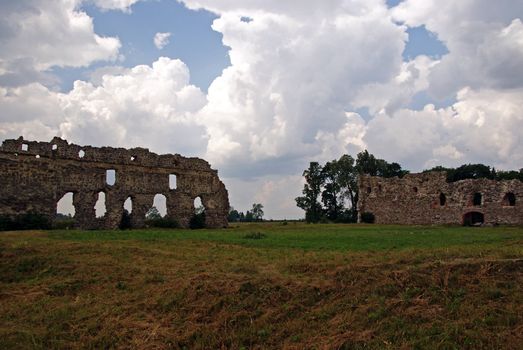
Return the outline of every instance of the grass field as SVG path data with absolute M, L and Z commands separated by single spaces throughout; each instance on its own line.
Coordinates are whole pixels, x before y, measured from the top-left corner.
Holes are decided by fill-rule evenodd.
M 234 224 L 227 230 L 42 231 L 0 232 L 0 349 L 52 348 L 225 349 L 523 349 L 523 228 L 507 227 L 485 228 L 386 226 L 370 225 L 310 225 L 299 223 Z

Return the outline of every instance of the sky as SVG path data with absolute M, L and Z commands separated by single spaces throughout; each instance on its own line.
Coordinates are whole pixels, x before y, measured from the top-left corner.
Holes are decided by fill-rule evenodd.
M 302 172 L 311 161 L 324 162 L 367 149 L 380 158 L 400 163 L 406 169 L 418 171 L 438 165 L 452 167 L 467 163 L 484 163 L 504 170 L 523 168 L 523 2 L 519 0 L 298 0 L 53 0 L 0 1 L 0 137 L 50 141 L 55 135 L 81 145 L 124 147 L 145 147 L 156 153 L 177 153 L 205 158 L 219 173 L 229 192 L 231 205 L 242 212 L 262 202 L 266 218 L 299 218 L 305 215 L 294 203 L 303 186 Z

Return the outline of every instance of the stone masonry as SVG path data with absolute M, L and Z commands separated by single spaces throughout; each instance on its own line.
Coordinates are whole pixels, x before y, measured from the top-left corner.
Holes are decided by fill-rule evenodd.
M 359 192 L 358 213 L 369 212 L 375 214 L 375 222 L 381 224 L 463 224 L 467 222 L 471 224 L 498 224 L 523 225 L 523 184 L 520 180 L 498 181 L 483 179 L 468 179 L 450 183 L 446 181 L 446 172 L 430 172 L 417 174 L 408 174 L 402 178 L 386 178 L 364 175 L 359 178 Z
M 83 229 L 114 229 L 118 227 L 122 217 L 126 199 L 130 197 L 132 201 L 131 224 L 137 228 L 144 227 L 145 214 L 152 207 L 155 194 L 163 194 L 166 198 L 168 218 L 176 220 L 182 227 L 187 227 L 195 211 L 194 204 L 195 198 L 200 197 L 206 213 L 206 226 L 213 228 L 226 227 L 229 207 L 228 192 L 219 178 L 216 170 L 211 169 L 207 162 L 198 158 L 186 158 L 176 154 L 158 155 L 143 148 L 125 149 L 121 148 L 82 146 L 70 144 L 65 140 L 56 137 L 50 142 L 36 142 L 20 139 L 5 140 L 0 148 L 0 215 L 16 215 L 33 212 L 47 216 L 52 220 L 56 214 L 58 201 L 67 193 L 72 192 L 76 226 Z M 101 218 L 95 218 L 95 205 L 101 192 L 105 193 L 106 214 Z M 107 170 L 115 170 L 116 180 L 112 186 L 107 183 Z M 169 176 L 176 176 L 176 188 L 170 189 Z

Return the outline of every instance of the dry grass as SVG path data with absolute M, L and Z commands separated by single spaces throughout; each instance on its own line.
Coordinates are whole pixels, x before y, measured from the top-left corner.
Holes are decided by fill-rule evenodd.
M 523 229 L 513 229 L 512 235 L 506 239 L 483 244 L 453 245 L 430 249 L 414 248 L 374 250 L 303 249 L 244 245 L 204 239 L 182 239 L 178 236 L 163 240 L 74 240 L 53 232 L 0 233 L 0 349 L 54 348 L 225 349 L 456 349 L 520 349 L 523 342 Z M 268 237 L 276 230 L 267 226 Z

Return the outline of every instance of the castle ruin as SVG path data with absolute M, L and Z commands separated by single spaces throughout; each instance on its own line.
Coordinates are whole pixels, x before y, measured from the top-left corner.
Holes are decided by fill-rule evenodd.
M 181 227 L 188 227 L 191 217 L 195 214 L 194 201 L 199 196 L 205 209 L 205 227 L 215 228 L 226 227 L 229 207 L 228 192 L 219 178 L 216 170 L 212 170 L 208 162 L 198 158 L 186 158 L 176 154 L 157 155 L 144 148 L 125 149 L 121 148 L 82 146 L 70 144 L 65 140 L 56 137 L 50 142 L 40 142 L 26 141 L 21 137 L 17 139 L 5 140 L 0 148 L 0 215 L 14 216 L 27 213 L 35 213 L 43 215 L 53 221 L 57 212 L 57 203 L 66 193 L 72 193 L 75 212 L 75 226 L 84 229 L 114 229 L 119 227 L 124 209 L 124 202 L 130 198 L 132 203 L 131 224 L 134 228 L 144 227 L 146 213 L 152 207 L 155 195 L 160 194 L 166 197 L 167 218 L 176 220 Z M 102 217 L 96 218 L 95 205 L 101 194 L 105 197 L 106 214 Z
M 381 224 L 417 224 L 421 225 L 434 224 L 490 224 L 523 225 L 523 183 L 518 180 L 512 180 L 498 181 L 486 179 L 469 179 L 453 182 L 447 182 L 447 172 L 430 172 L 417 174 L 408 174 L 401 178 L 387 178 L 364 175 L 360 176 L 358 210 L 361 219 L 361 213 L 368 212 L 374 214 L 375 222 Z

